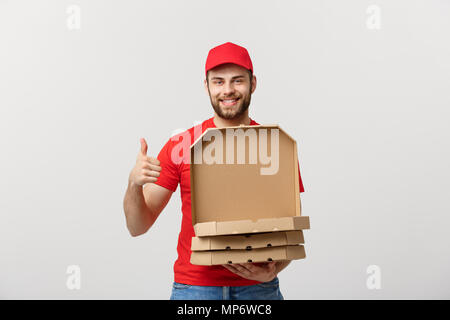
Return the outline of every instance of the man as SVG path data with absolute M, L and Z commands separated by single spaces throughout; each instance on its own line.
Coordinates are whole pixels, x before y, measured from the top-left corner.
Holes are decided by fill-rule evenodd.
M 190 171 L 189 163 L 175 163 L 171 158 L 172 150 L 182 137 L 191 137 L 190 145 L 195 141 L 194 127 L 187 130 L 190 135 L 179 135 L 172 138 L 164 145 L 157 158 L 147 156 L 147 145 L 145 140 L 141 138 L 141 150 L 138 155 L 136 164 L 129 176 L 129 182 L 124 201 L 124 207 L 128 229 L 132 236 L 138 236 L 145 233 L 153 224 L 166 205 L 179 184 L 181 189 L 183 219 L 177 247 L 178 257 L 174 265 L 175 281 L 173 286 L 171 299 L 248 299 L 283 299 L 279 286 L 277 274 L 291 262 L 283 261 L 263 263 L 253 263 L 212 266 L 199 266 L 190 264 L 191 240 L 194 234 L 191 218 Z M 201 124 L 201 133 L 211 127 L 223 127 L 258 124 L 248 116 L 248 110 L 252 94 L 255 90 L 257 82 L 253 72 L 252 62 L 246 49 L 233 43 L 228 42 L 209 50 L 205 68 L 206 77 L 204 84 L 214 110 L 214 116 Z M 300 192 L 304 191 L 300 176 Z

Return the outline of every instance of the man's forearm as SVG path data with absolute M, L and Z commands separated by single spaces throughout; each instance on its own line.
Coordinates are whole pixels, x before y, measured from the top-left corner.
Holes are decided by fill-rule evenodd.
M 145 202 L 145 199 L 143 193 L 143 187 L 135 184 L 129 181 L 127 190 L 124 199 L 124 208 L 128 230 L 132 236 L 137 236 L 146 232 L 154 222 L 152 215 L 148 207 Z

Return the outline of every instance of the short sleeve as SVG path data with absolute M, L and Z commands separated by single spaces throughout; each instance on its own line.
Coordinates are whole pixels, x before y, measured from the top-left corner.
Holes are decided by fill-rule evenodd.
M 298 168 L 299 178 L 299 187 L 300 193 L 304 192 L 304 188 L 300 172 L 299 162 L 298 164 Z
M 174 163 L 171 158 L 172 147 L 173 145 L 170 139 L 163 147 L 160 152 L 157 158 L 160 162 L 161 170 L 160 175 L 155 183 L 160 186 L 175 192 L 180 181 L 179 166 Z

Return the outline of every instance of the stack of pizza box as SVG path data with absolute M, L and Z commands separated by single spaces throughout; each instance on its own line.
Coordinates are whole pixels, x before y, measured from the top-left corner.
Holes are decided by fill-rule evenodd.
M 310 229 L 309 216 L 301 216 L 301 208 L 299 190 L 299 170 L 296 141 L 277 125 L 241 126 L 236 127 L 218 128 L 209 128 L 190 146 L 191 205 L 193 226 L 195 233 L 191 243 L 191 263 L 197 265 L 214 265 L 301 259 L 305 257 L 303 229 Z

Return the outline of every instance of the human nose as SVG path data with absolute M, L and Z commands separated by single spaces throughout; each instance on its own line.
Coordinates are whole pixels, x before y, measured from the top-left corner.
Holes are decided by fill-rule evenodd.
M 233 84 L 230 82 L 225 82 L 223 88 L 224 92 L 222 93 L 227 96 L 228 96 L 233 94 L 235 90 Z

